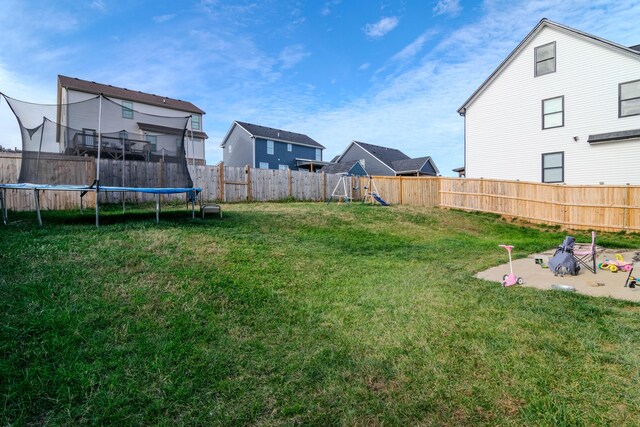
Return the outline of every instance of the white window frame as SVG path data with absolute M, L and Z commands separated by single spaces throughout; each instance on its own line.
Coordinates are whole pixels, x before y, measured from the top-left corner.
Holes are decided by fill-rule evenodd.
M 192 115 L 191 118 L 191 125 L 192 130 L 201 130 L 201 116 L 199 115 Z
M 281 170 L 288 170 L 289 168 L 289 166 L 284 164 L 279 164 L 279 165 L 278 169 Z
M 287 143 L 287 150 L 288 152 L 292 152 L 292 145 L 291 143 Z
M 269 169 L 269 163 L 267 162 L 259 162 L 259 168 L 262 169 Z
M 274 153 L 274 148 L 275 144 L 274 141 L 270 140 L 267 140 L 267 154 L 269 155 L 273 155 Z
M 316 148 L 315 155 L 315 160 L 318 161 L 322 161 L 322 150 L 318 148 Z
M 122 101 L 122 118 L 129 119 L 133 119 L 134 117 L 133 102 L 129 101 Z

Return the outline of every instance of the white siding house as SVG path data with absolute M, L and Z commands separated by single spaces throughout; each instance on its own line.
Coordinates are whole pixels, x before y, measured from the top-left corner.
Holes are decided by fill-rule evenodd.
M 205 112 L 190 102 L 160 96 L 64 76 L 58 76 L 58 102 L 61 106 L 58 114 L 60 124 L 74 129 L 82 130 L 84 134 L 97 131 L 99 110 L 97 103 L 82 109 L 69 109 L 66 105 L 88 100 L 102 94 L 113 103 L 103 103 L 101 121 L 102 129 L 116 129 L 135 139 L 146 139 L 153 148 L 151 154 L 158 158 L 164 156 L 178 156 L 178 152 L 185 148 L 187 163 L 205 164 L 205 142 L 208 137 L 202 130 L 202 118 Z M 165 117 L 190 117 L 187 127 L 186 135 L 183 139 L 184 129 L 175 129 L 144 123 L 144 119 L 139 119 L 136 112 Z M 64 150 L 64 145 L 60 145 L 60 151 Z
M 640 184 L 640 50 L 640 45 L 629 48 L 571 28 L 543 19 L 465 103 L 458 111 L 465 119 L 465 171 L 467 177 L 575 184 Z

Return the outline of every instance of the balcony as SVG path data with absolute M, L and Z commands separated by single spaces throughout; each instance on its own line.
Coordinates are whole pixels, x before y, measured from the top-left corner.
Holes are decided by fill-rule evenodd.
M 148 141 L 135 139 L 131 139 L 127 137 L 118 137 L 102 135 L 101 142 L 101 157 L 109 157 L 117 160 L 124 158 L 132 160 L 150 160 L 152 145 Z M 98 156 L 98 134 L 79 132 L 74 135 L 66 149 L 67 154 L 79 156 Z

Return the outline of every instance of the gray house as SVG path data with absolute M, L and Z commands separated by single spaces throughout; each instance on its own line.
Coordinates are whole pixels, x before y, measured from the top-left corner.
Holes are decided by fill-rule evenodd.
M 322 161 L 322 151 L 326 148 L 306 135 L 257 125 L 239 121 L 234 121 L 221 144 L 223 151 L 223 162 L 228 166 L 236 167 L 249 165 L 254 168 L 292 170 L 306 169 L 313 171 L 329 163 Z
M 350 166 L 358 160 L 369 175 L 394 176 L 419 176 L 423 175 L 430 176 L 434 176 L 439 175 L 439 171 L 431 157 L 411 158 L 399 150 L 356 141 L 352 141 L 345 151 L 332 162 L 340 164 L 345 163 Z
M 205 142 L 208 137 L 203 130 L 203 116 L 205 112 L 190 102 L 70 77 L 58 75 L 58 104 L 64 106 L 59 109 L 57 122 L 68 128 L 76 130 L 72 138 L 56 147 L 51 147 L 50 151 L 78 155 L 96 155 L 96 148 L 98 125 L 98 105 L 85 106 L 81 103 L 99 95 L 106 97 L 109 101 L 102 104 L 101 112 L 102 138 L 104 144 L 125 140 L 126 156 L 131 159 L 142 158 L 149 160 L 156 160 L 179 156 L 183 148 L 188 163 L 205 165 Z M 175 127 L 172 120 L 150 120 L 151 116 L 164 117 L 189 118 L 187 129 Z M 106 128 L 117 132 L 112 135 L 104 134 Z

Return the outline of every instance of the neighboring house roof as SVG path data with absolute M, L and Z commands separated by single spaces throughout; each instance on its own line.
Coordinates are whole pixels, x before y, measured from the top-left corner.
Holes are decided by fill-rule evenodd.
M 454 172 L 458 172 L 457 173 L 463 172 L 465 171 L 465 167 L 459 167 L 451 170 Z
M 58 79 L 61 86 L 72 90 L 99 95 L 102 94 L 107 97 L 112 97 L 124 100 L 173 109 L 192 113 L 205 114 L 205 112 L 193 104 L 189 102 L 127 89 L 80 79 L 59 75 Z
M 494 81 L 497 77 L 524 48 L 535 35 L 541 31 L 544 27 L 548 27 L 573 34 L 596 42 L 606 47 L 631 56 L 640 59 L 640 45 L 630 47 L 626 47 L 611 41 L 566 26 L 543 18 L 536 26 L 517 46 L 496 69 L 464 103 L 458 110 L 459 114 L 464 115 L 468 106 L 479 96 L 490 83 Z
M 421 170 L 425 163 L 430 163 L 434 171 L 439 175 L 439 171 L 432 159 L 428 156 L 412 159 L 404 153 L 397 149 L 370 144 L 358 141 L 353 141 L 343 153 L 332 161 L 339 163 L 342 158 L 349 150 L 353 145 L 357 145 L 377 159 L 395 173 L 402 173 L 417 172 Z
M 305 134 L 296 133 L 279 129 L 271 128 L 239 121 L 233 122 L 246 130 L 252 137 L 257 137 L 289 143 L 323 149 L 326 148 Z M 231 129 L 223 141 L 222 146 L 226 143 L 227 138 L 231 131 Z
M 356 144 L 368 152 L 390 168 L 393 169 L 392 162 L 400 160 L 406 160 L 411 158 L 405 154 L 397 149 L 380 146 L 366 143 L 358 141 L 353 141 L 352 144 Z
M 144 123 L 138 122 L 137 124 L 142 131 L 154 132 L 156 133 L 171 134 L 181 136 L 184 134 L 188 137 L 191 135 L 191 131 L 188 129 L 183 129 L 175 128 L 153 124 Z M 208 139 L 208 135 L 206 133 L 198 131 L 193 131 L 193 138 Z
M 362 176 L 367 176 L 367 172 L 362 166 L 359 161 L 354 161 L 353 163 L 349 162 L 345 163 L 332 163 L 323 167 L 321 171 L 328 174 L 348 174 Z
M 435 173 L 439 175 L 439 171 L 429 155 L 424 157 L 416 158 L 412 159 L 398 160 L 392 162 L 392 166 L 397 174 L 402 173 L 414 173 L 418 172 L 422 170 L 426 163 L 429 163 L 432 167 Z

